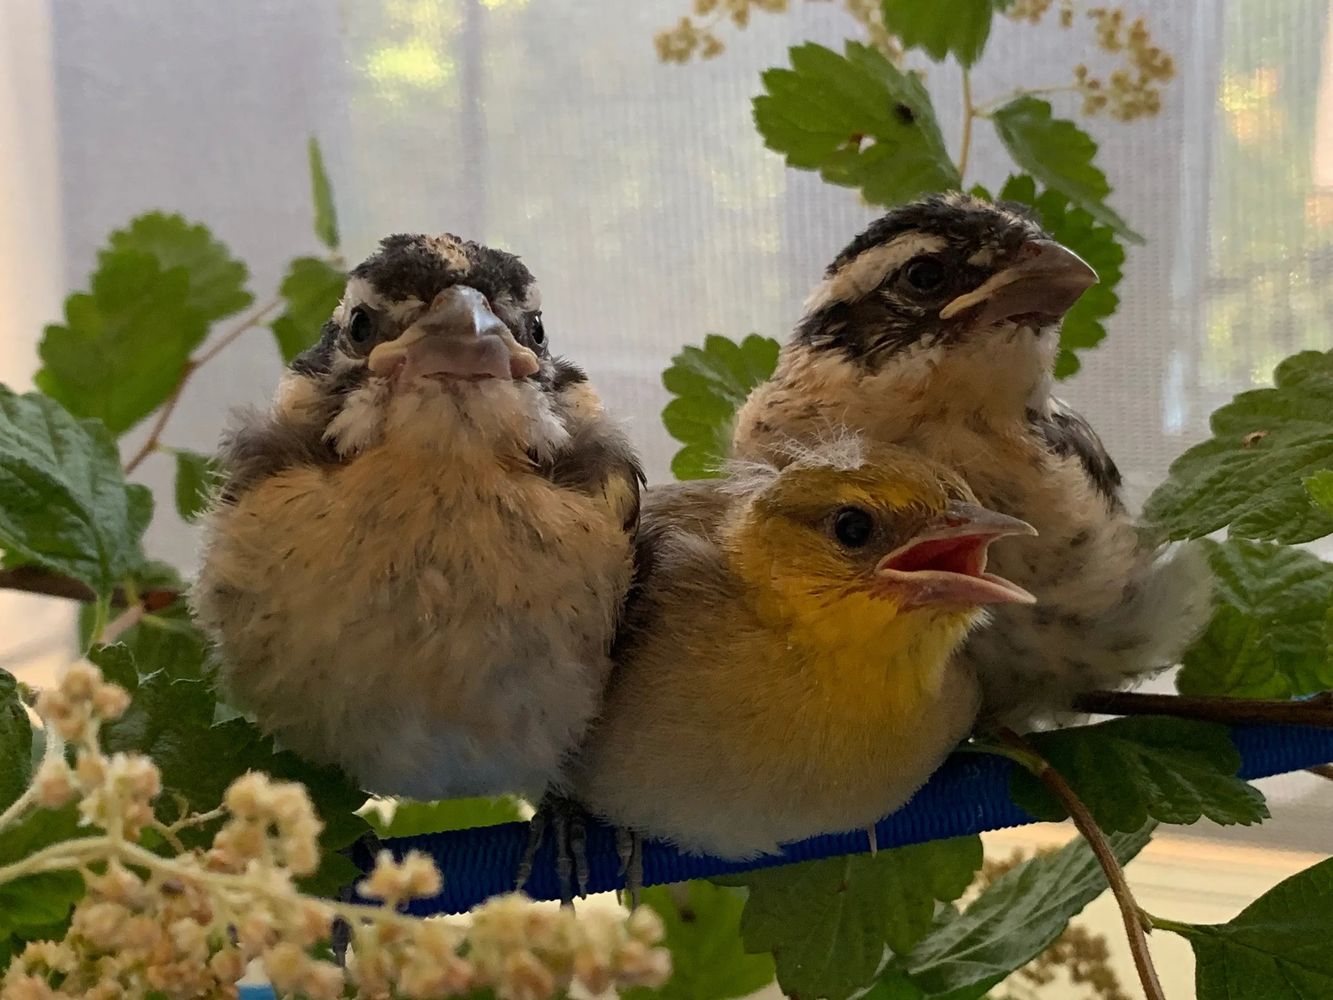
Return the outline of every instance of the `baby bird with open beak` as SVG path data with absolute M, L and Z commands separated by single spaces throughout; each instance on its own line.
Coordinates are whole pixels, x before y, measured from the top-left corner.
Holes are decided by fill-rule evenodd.
M 623 831 L 671 840 L 683 849 L 737 858 L 752 857 L 814 834 L 866 828 L 907 800 L 972 728 L 979 700 L 975 672 L 954 654 L 987 605 L 1030 605 L 1027 591 L 986 571 L 987 549 L 997 538 L 1033 533 L 1027 523 L 980 507 L 962 480 L 918 454 L 849 437 L 787 456 L 783 469 L 759 462 L 736 468 L 728 478 L 666 485 L 646 493 L 639 543 L 639 577 L 627 607 L 604 709 L 571 768 L 567 784 L 571 796 Z M 629 884 L 639 881 L 631 861 Z
M 1031 522 L 1040 537 L 1020 539 L 996 552 L 995 569 L 1037 595 L 1037 605 L 1004 607 L 968 641 L 966 655 L 982 680 L 984 720 L 1021 726 L 1068 712 L 1078 694 L 1121 683 L 1174 662 L 1208 619 L 1211 584 L 1205 560 L 1196 549 L 1162 550 L 1140 537 L 1121 499 L 1121 476 L 1089 423 L 1052 393 L 1061 319 L 1097 277 L 1090 267 L 1018 209 L 951 192 L 897 208 L 868 227 L 839 254 L 812 295 L 772 379 L 756 388 L 738 415 L 733 450 L 738 459 L 779 459 L 792 443 L 817 441 L 842 425 L 875 441 L 905 446 L 963 475 L 984 505 Z
M 630 580 L 641 476 L 635 457 L 579 368 L 549 352 L 535 281 L 516 256 L 450 236 L 399 235 L 387 238 L 354 272 L 318 344 L 292 362 L 269 411 L 242 413 L 220 449 L 226 484 L 208 518 L 203 564 L 193 597 L 200 621 L 218 645 L 224 688 L 281 742 L 314 761 L 337 764 L 372 793 L 427 799 L 506 793 L 540 797 L 586 732 L 610 669 L 609 650 Z

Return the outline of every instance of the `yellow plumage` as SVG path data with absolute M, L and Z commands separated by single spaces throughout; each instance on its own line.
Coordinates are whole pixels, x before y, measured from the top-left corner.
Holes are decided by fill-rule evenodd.
M 671 485 L 647 493 L 640 544 L 648 560 L 640 595 L 633 601 L 604 710 L 572 771 L 571 793 L 611 822 L 694 849 L 732 856 L 754 855 L 812 834 L 865 827 L 906 800 L 971 727 L 979 701 L 975 676 L 955 664 L 951 655 L 979 616 L 982 600 L 1022 600 L 1028 596 L 976 575 L 956 574 L 963 586 L 993 587 L 990 598 L 933 601 L 910 607 L 920 580 L 884 567 L 971 498 L 963 484 L 941 468 L 895 448 L 864 449 L 853 440 L 803 455 L 782 471 L 757 465 L 720 481 Z M 838 523 L 848 510 L 869 514 L 874 529 L 862 545 L 840 542 Z M 1019 522 L 1001 518 L 988 539 L 1018 530 Z

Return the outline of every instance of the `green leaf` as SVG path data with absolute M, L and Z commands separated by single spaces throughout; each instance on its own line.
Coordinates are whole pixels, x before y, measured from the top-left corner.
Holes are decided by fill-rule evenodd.
M 494 798 L 467 798 L 421 802 L 408 800 L 397 800 L 391 819 L 386 822 L 378 809 L 370 809 L 364 817 L 381 839 L 402 837 L 521 821 L 524 817 L 517 800 L 510 797 Z
M 767 954 L 748 954 L 742 949 L 740 931 L 741 914 L 745 904 L 743 896 L 734 891 L 702 881 L 693 881 L 674 887 L 652 887 L 643 892 L 643 901 L 662 917 L 666 933 L 664 943 L 672 955 L 672 975 L 664 987 L 654 990 L 643 988 L 621 991 L 622 1000 L 648 1000 L 653 996 L 664 1000 L 721 1000 L 749 995 L 769 984 L 774 978 L 774 964 Z M 677 892 L 685 894 L 685 900 L 678 906 L 676 899 Z
M 1092 138 L 1071 121 L 1054 118 L 1050 103 L 1024 95 L 995 110 L 992 119 L 1001 140 L 1017 164 L 1046 187 L 1058 191 L 1101 223 L 1111 227 L 1125 238 L 1137 243 L 1144 242 L 1143 237 L 1130 229 L 1125 221 L 1105 203 L 1112 190 L 1104 174 L 1093 162 L 1098 147 Z
M 13 825 L 0 830 L 0 866 L 9 865 L 47 846 L 62 841 L 90 835 L 95 831 L 80 825 L 80 816 L 73 804 L 57 809 L 38 809 L 29 813 Z
M 126 486 L 116 449 L 105 428 L 93 421 L 77 421 L 53 399 L 37 394 L 18 395 L 0 385 L 0 549 L 4 549 L 5 563 L 31 562 L 82 581 L 103 597 L 142 559 L 139 542 L 147 522 L 145 511 L 151 511 L 151 494 L 142 486 Z
M 1225 726 L 1188 719 L 1147 717 L 1118 719 L 1095 725 L 1031 734 L 1028 738 L 1082 799 L 1102 829 L 1108 832 L 1131 832 L 1142 827 L 1149 817 L 1163 823 L 1191 825 L 1204 816 L 1220 825 L 1250 825 L 1270 817 L 1261 792 L 1235 776 L 1242 762 Z M 1016 768 L 1012 783 L 1014 801 L 1041 819 L 1054 821 L 1066 818 L 1064 807 L 1029 772 Z
M 663 410 L 663 421 L 670 436 L 686 445 L 672 459 L 672 472 L 680 480 L 715 477 L 730 448 L 732 418 L 751 390 L 770 376 L 777 365 L 779 346 L 773 339 L 751 334 L 738 344 L 721 335 L 708 334 L 702 348 L 687 346 L 672 359 L 672 364 L 663 374 L 663 384 L 674 397 Z
M 33 734 L 26 710 L 19 696 L 17 683 L 12 674 L 0 668 L 0 812 L 18 799 L 28 785 L 32 772 L 32 750 Z
M 1333 514 L 1311 503 L 1304 478 L 1333 466 L 1333 352 L 1304 351 L 1286 359 L 1277 366 L 1274 387 L 1243 392 L 1211 416 L 1212 438 L 1188 450 L 1170 466 L 1168 479 L 1148 499 L 1143 518 L 1171 538 L 1194 538 L 1228 526 L 1229 536 L 1293 543 L 1309 541 L 1333 533 Z
M 786 993 L 842 1000 L 871 982 L 883 961 L 886 944 L 905 952 L 931 928 L 935 900 L 950 901 L 961 895 L 982 863 L 980 838 L 967 837 L 912 846 L 868 855 L 853 855 L 752 872 L 734 880 L 751 891 L 740 926 L 747 951 L 771 951 L 776 962 L 778 982 Z
M 1055 239 L 1075 252 L 1097 271 L 1099 283 L 1086 291 L 1066 314 L 1061 326 L 1060 352 L 1055 363 L 1055 377 L 1065 379 L 1079 370 L 1080 364 L 1076 351 L 1094 348 L 1107 336 L 1103 321 L 1115 312 L 1120 302 L 1116 290 L 1122 278 L 1125 253 L 1112 227 L 1098 224 L 1090 212 L 1074 205 L 1059 191 L 1048 189 L 1038 194 L 1034 179 L 1024 174 L 1009 178 L 999 196 L 1001 200 L 1015 201 L 1031 206 L 1036 210 L 1042 225 Z
M 977 997 L 1045 950 L 1063 931 L 1071 919 L 1107 888 L 1106 880 L 1089 846 L 1080 838 L 1056 852 L 1031 859 L 997 879 L 964 912 L 934 929 L 902 963 L 915 985 L 929 995 L 943 995 L 952 1000 Z M 1122 865 L 1135 856 L 1150 840 L 1151 826 L 1131 834 L 1112 834 L 1108 839 Z M 902 978 L 900 967 L 886 974 L 890 982 Z
M 117 644 L 129 652 L 135 674 L 150 674 L 160 670 L 170 678 L 199 678 L 205 676 L 210 646 L 207 639 L 194 623 L 182 595 L 176 601 L 145 616 L 141 622 L 122 633 Z M 167 591 L 183 595 L 187 587 L 175 569 L 161 562 L 149 561 L 129 575 L 138 592 Z M 93 615 L 91 607 L 85 605 L 79 612 L 80 642 L 85 646 L 90 639 Z
M 87 652 L 87 659 L 99 668 L 104 679 L 123 688 L 132 695 L 138 689 L 139 677 L 133 653 L 122 641 L 111 644 L 94 646 Z
M 253 303 L 253 296 L 244 288 L 249 274 L 246 265 L 232 256 L 228 248 L 216 239 L 205 225 L 192 225 L 179 215 L 153 212 L 134 218 L 125 229 L 115 231 L 109 235 L 109 251 L 103 250 L 102 256 L 119 251 L 134 251 L 151 254 L 164 272 L 178 267 L 184 269 L 188 278 L 187 307 L 211 322 L 238 312 Z
M 85 893 L 85 883 L 77 871 L 51 871 L 28 876 L 0 885 L 0 934 L 16 933 L 22 938 L 26 931 L 61 924 L 69 918 L 72 907 Z
M 346 281 L 346 274 L 323 260 L 310 257 L 292 259 L 280 290 L 285 303 L 285 311 L 270 324 L 284 362 L 288 363 L 300 353 L 318 341 L 322 329 L 341 299 Z
M 1175 682 L 1182 694 L 1282 699 L 1298 697 L 1333 688 L 1333 658 L 1329 654 L 1325 620 L 1333 601 L 1333 565 L 1297 548 L 1236 539 L 1223 543 L 1205 542 L 1214 576 L 1215 613 L 1204 635 L 1186 653 Z
M 790 49 L 792 69 L 770 68 L 762 77 L 766 92 L 753 100 L 755 123 L 767 146 L 784 155 L 789 166 L 819 171 L 829 183 L 860 188 L 865 198 L 873 203 L 892 206 L 923 194 L 957 187 L 960 179 L 940 133 L 929 95 L 917 77 L 899 70 L 874 48 L 849 41 L 844 56 L 813 42 Z
M 982 53 L 990 33 L 992 16 L 997 5 L 993 0 L 953 0 L 945 13 L 938 4 L 923 3 L 918 0 L 883 0 L 882 8 L 884 28 L 900 40 L 905 47 L 924 50 L 937 63 L 952 53 L 965 68 L 974 65 Z
M 312 186 L 312 195 L 315 213 L 314 222 L 314 231 L 321 242 L 331 250 L 337 250 L 339 243 L 339 236 L 336 212 L 329 179 L 325 167 L 320 147 L 316 138 L 312 135 L 308 141 L 308 155 Z
M 173 449 L 176 460 L 175 499 L 177 512 L 183 520 L 192 521 L 209 505 L 218 475 L 218 468 L 212 457 L 183 449 Z
M 1329 948 L 1329 932 L 1333 925 L 1333 859 L 1328 859 L 1286 879 L 1255 901 L 1228 923 L 1217 925 L 1196 925 L 1154 920 L 1155 925 L 1189 939 L 1196 957 L 1196 993 L 1199 1000 L 1323 1000 L 1333 995 L 1333 948 Z
M 1325 511 L 1333 516 L 1333 469 L 1326 469 L 1304 479 L 1304 485 L 1312 500 Z
M 189 274 L 182 268 L 164 269 L 152 254 L 128 249 L 103 253 L 91 281 L 91 292 L 71 295 L 65 301 L 65 325 L 47 326 L 39 350 L 43 365 L 34 378 L 38 387 L 77 416 L 99 418 L 114 435 L 120 435 L 160 406 L 174 392 L 192 348 L 204 339 L 208 328 L 207 317 L 191 305 Z
M 166 669 L 144 674 L 140 665 L 138 687 L 125 714 L 102 728 L 106 750 L 146 753 L 160 769 L 165 794 L 158 800 L 158 817 L 168 822 L 180 818 L 175 796 L 183 797 L 191 811 L 204 811 L 217 806 L 230 782 L 250 770 L 263 771 L 275 779 L 304 783 L 325 826 L 320 843 L 327 852 L 347 846 L 368 829 L 367 823 L 355 814 L 367 797 L 336 768 L 315 766 L 287 751 L 277 752 L 273 741 L 248 721 L 237 717 L 215 724 L 217 704 L 211 680 L 174 676 Z M 182 831 L 182 838 L 189 847 L 207 842 L 215 827 L 207 826 Z

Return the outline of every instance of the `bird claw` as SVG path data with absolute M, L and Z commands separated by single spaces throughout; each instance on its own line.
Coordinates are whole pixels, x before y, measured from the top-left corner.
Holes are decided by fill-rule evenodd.
M 374 830 L 367 829 L 354 843 L 338 852 L 350 860 L 364 874 L 368 874 L 380 852 L 385 848 Z M 330 946 L 335 960 L 340 967 L 346 969 L 346 956 L 350 944 L 352 929 L 349 923 L 341 917 L 335 917 L 330 928 Z M 348 903 L 356 901 L 357 879 L 338 889 L 337 897 L 339 902 Z
M 572 906 L 575 895 L 579 898 L 587 898 L 590 875 L 587 857 L 586 810 L 577 802 L 563 796 L 548 794 L 539 805 L 529 824 L 528 838 L 516 872 L 516 890 L 523 890 L 530 879 L 536 855 L 549 828 L 553 829 L 555 841 L 555 861 L 562 906 Z
M 615 834 L 617 854 L 620 861 L 620 872 L 625 878 L 625 890 L 629 897 L 629 907 L 632 911 L 639 905 L 643 882 L 642 838 L 636 831 L 616 827 Z

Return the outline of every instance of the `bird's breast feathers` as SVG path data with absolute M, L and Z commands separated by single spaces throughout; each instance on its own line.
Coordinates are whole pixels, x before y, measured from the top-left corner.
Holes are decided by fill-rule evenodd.
M 503 462 L 463 434 L 450 448 L 422 436 L 429 432 L 390 412 L 385 437 L 340 466 L 293 468 L 271 477 L 216 514 L 209 534 L 209 574 L 196 600 L 202 616 L 222 640 L 226 683 L 294 747 L 326 758 L 332 747 L 354 773 L 397 743 L 417 738 L 418 746 L 400 748 L 436 775 L 434 786 L 376 790 L 431 797 L 485 792 L 449 781 L 485 774 L 484 760 L 468 762 L 458 746 L 510 747 L 530 761 L 533 772 L 553 772 L 594 710 L 609 663 L 607 648 L 631 570 L 630 539 L 607 499 L 556 486 L 517 454 Z M 337 699 L 323 698 L 326 676 L 336 676 Z

